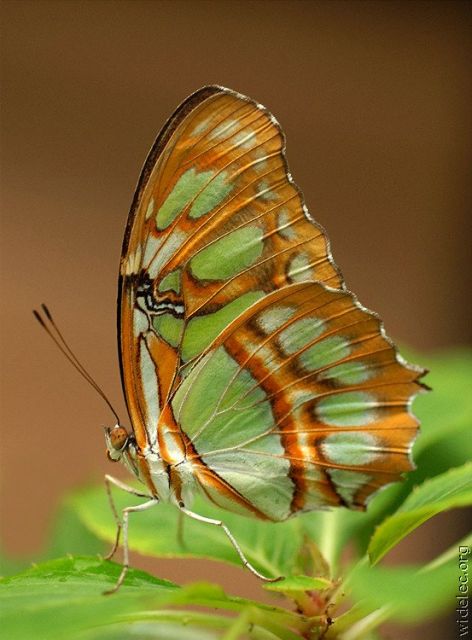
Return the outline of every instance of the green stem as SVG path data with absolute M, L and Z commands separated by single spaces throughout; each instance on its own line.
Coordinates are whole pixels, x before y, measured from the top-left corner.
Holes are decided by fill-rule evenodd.
M 421 568 L 419 572 L 423 573 L 437 568 L 437 567 L 441 566 L 452 559 L 457 557 L 458 549 L 461 546 L 471 546 L 472 542 L 472 534 L 467 534 L 466 536 L 454 544 L 439 556 Z
M 271 619 L 262 611 L 256 607 L 250 607 L 241 613 L 241 615 L 236 619 L 221 640 L 237 640 L 241 637 L 243 633 L 248 633 L 253 637 L 258 637 L 265 632 L 265 638 L 269 633 L 273 637 L 283 640 L 299 640 L 300 635 L 285 627 L 278 624 Z
M 221 640 L 238 640 L 243 633 L 248 631 L 248 629 L 250 626 L 250 621 L 249 608 L 240 614 L 234 621 L 223 636 L 222 636 Z
M 319 549 L 322 555 L 329 567 L 331 579 L 335 576 L 336 572 L 337 555 L 336 550 L 336 542 L 338 527 L 338 515 L 336 511 L 326 511 L 321 514 L 321 522 L 319 542 Z
M 372 612 L 354 624 L 347 630 L 338 636 L 339 640 L 362 640 L 368 633 L 377 628 L 384 622 L 390 618 L 392 610 L 390 606 L 386 605 Z
M 222 640 L 237 640 L 243 633 L 247 633 L 250 626 L 250 636 L 256 640 L 267 640 L 267 631 L 280 640 L 300 640 L 300 635 L 272 620 L 260 610 L 255 607 L 244 610 L 237 619 L 206 613 L 184 610 L 158 610 L 151 612 L 141 612 L 134 614 L 124 615 L 122 619 L 133 621 L 149 620 L 175 622 L 187 626 L 192 624 L 206 628 L 214 628 L 225 630 Z

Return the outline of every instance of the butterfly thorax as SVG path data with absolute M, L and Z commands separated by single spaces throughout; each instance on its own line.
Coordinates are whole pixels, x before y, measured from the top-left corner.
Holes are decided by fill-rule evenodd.
M 145 485 L 153 496 L 164 502 L 190 505 L 195 488 L 195 481 L 190 464 L 186 459 L 184 451 L 180 447 L 181 440 L 171 427 L 167 429 L 163 428 L 163 451 L 160 451 L 158 445 L 146 445 L 143 449 L 138 445 L 133 435 L 128 434 L 125 428 L 116 424 L 112 429 L 106 429 L 105 434 L 108 458 L 113 462 L 121 461 L 131 473 Z

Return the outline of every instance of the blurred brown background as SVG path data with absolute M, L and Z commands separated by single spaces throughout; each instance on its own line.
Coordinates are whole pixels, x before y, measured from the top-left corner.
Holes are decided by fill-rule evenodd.
M 38 553 L 46 537 L 46 526 L 62 493 L 89 479 L 98 481 L 107 469 L 101 425 L 111 423 L 108 410 L 51 345 L 31 317 L 31 308 L 47 300 L 74 348 L 124 415 L 116 355 L 115 312 L 117 268 L 125 221 L 140 167 L 159 128 L 185 95 L 205 84 L 220 83 L 252 96 L 272 110 L 287 131 L 289 164 L 313 214 L 328 230 L 336 260 L 363 303 L 381 313 L 390 334 L 402 342 L 423 350 L 464 343 L 470 326 L 470 297 L 471 129 L 471 5 L 466 2 L 254 2 L 28 1 L 2 2 L 2 107 L 1 111 L 2 303 L 2 541 L 8 553 Z M 418 562 L 431 556 L 431 539 L 455 541 L 453 515 L 438 520 L 409 556 Z M 160 563 L 155 570 L 174 579 L 189 580 L 204 576 L 207 568 L 199 563 Z M 227 569 L 226 586 L 234 592 L 257 593 L 251 576 Z M 456 630 L 451 622 L 438 631 L 440 639 Z

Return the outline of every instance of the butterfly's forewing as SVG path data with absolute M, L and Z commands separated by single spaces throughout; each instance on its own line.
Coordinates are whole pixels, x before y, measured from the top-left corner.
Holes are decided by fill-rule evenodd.
M 179 384 L 181 364 L 190 366 L 230 322 L 251 305 L 275 290 L 298 281 L 314 279 L 334 287 L 343 287 L 340 273 L 332 261 L 324 231 L 309 218 L 299 190 L 290 178 L 284 155 L 284 137 L 274 117 L 260 105 L 234 92 L 218 87 L 205 87 L 185 101 L 163 129 L 145 164 L 128 222 L 122 254 L 119 315 L 122 377 L 127 401 L 138 444 L 143 447 L 149 442 L 157 442 L 157 420 L 164 413 L 169 392 Z
M 412 396 L 420 390 L 418 381 L 421 371 L 402 362 L 385 334 L 378 317 L 361 307 L 350 292 L 329 289 L 317 283 L 307 282 L 288 286 L 266 296 L 245 312 L 224 331 L 183 381 L 172 400 L 173 411 L 187 438 L 186 447 L 197 477 L 208 496 L 221 507 L 244 512 L 258 510 L 260 515 L 280 521 L 299 511 L 343 504 L 352 508 L 362 508 L 370 495 L 381 487 L 399 479 L 402 473 L 412 468 L 410 449 L 419 424 L 409 411 Z

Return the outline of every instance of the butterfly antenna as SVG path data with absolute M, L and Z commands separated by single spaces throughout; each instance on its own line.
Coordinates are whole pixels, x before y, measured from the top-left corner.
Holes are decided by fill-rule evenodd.
M 33 310 L 34 316 L 39 323 L 53 341 L 60 351 L 85 380 L 91 385 L 106 403 L 117 420 L 117 424 L 121 423 L 118 415 L 108 398 L 98 384 L 86 369 L 74 353 L 62 334 L 52 316 L 47 306 L 43 303 L 41 306 L 44 316 L 44 318 L 38 310 Z

